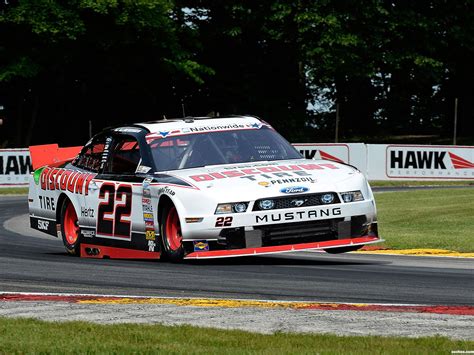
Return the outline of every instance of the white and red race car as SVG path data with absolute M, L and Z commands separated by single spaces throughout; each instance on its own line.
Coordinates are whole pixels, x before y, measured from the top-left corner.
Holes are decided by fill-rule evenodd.
M 30 177 L 29 208 L 31 227 L 62 239 L 68 252 L 85 257 L 102 258 L 163 258 L 174 261 L 186 258 L 208 258 L 253 255 L 316 249 L 337 253 L 355 250 L 365 245 L 382 241 L 378 238 L 375 201 L 370 187 L 363 174 L 353 167 L 328 160 L 307 160 L 267 123 L 255 117 L 238 116 L 226 118 L 185 118 L 143 123 L 107 129 L 93 137 L 79 152 L 73 148 L 63 151 L 47 146 L 30 147 L 33 165 L 39 166 Z M 72 158 L 54 163 L 58 155 Z

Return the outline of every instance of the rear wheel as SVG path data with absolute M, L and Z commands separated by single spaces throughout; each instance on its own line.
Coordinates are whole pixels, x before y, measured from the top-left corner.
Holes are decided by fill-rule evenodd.
M 68 253 L 72 255 L 79 256 L 80 254 L 80 237 L 78 221 L 77 215 L 74 207 L 70 200 L 66 199 L 62 206 L 61 211 L 61 232 L 64 245 Z
M 161 227 L 161 241 L 162 247 L 161 249 L 163 258 L 174 262 L 183 260 L 184 254 L 184 249 L 183 247 L 181 227 L 178 213 L 174 205 L 169 204 L 164 207 L 160 225 Z

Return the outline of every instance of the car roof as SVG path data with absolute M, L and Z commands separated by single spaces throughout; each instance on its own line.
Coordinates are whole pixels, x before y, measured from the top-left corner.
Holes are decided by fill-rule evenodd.
M 211 131 L 218 130 L 224 130 L 236 128 L 250 127 L 253 124 L 262 124 L 262 122 L 259 118 L 252 116 L 228 116 L 226 117 L 218 117 L 214 118 L 204 117 L 191 117 L 167 119 L 134 124 L 134 126 L 140 126 L 146 129 L 151 133 L 156 133 L 166 131 L 180 130 L 193 128 Z

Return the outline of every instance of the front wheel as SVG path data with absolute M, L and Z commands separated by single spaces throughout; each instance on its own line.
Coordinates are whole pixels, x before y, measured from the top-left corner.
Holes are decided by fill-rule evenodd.
M 184 249 L 183 247 L 181 227 L 178 213 L 174 205 L 170 204 L 164 208 L 160 224 L 161 228 L 161 232 L 162 256 L 164 259 L 176 262 L 182 260 L 184 256 Z
M 66 199 L 62 206 L 61 211 L 61 231 L 63 241 L 65 248 L 70 255 L 80 256 L 80 236 L 79 231 L 78 218 L 74 207 L 70 200 Z

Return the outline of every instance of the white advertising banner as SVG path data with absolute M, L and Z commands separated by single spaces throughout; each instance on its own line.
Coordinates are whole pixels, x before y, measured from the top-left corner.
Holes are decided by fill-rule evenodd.
M 333 143 L 320 144 L 314 143 L 297 143 L 292 145 L 307 159 L 323 159 L 337 161 L 349 164 L 355 166 L 366 175 L 367 169 L 367 162 L 366 145 L 362 143 Z
M 32 168 L 29 150 L 21 148 L 23 149 L 0 149 L 0 188 L 5 187 L 24 187 L 28 185 L 28 176 L 32 170 Z
M 414 180 L 474 180 L 474 147 L 470 146 L 439 146 L 417 145 L 372 145 L 367 145 L 368 149 L 368 167 L 367 171 L 369 180 L 397 180 L 401 179 Z

